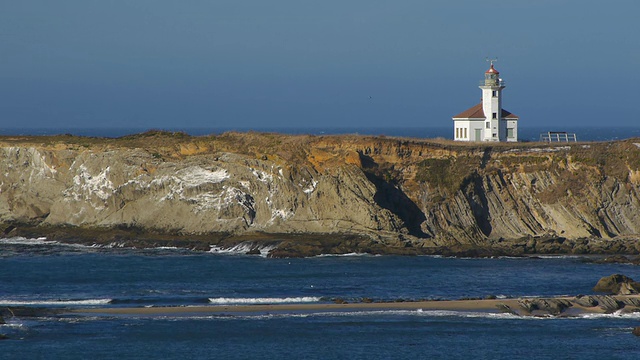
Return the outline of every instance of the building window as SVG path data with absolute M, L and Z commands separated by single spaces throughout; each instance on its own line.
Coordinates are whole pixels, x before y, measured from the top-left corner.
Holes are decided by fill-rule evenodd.
M 465 138 L 466 140 L 467 136 L 467 128 L 464 128 L 464 134 L 463 138 Z
M 497 91 L 493 90 L 495 91 L 492 91 L 492 97 L 497 97 Z
M 460 137 L 459 134 L 459 130 L 461 129 L 457 128 L 455 130 L 455 135 L 456 139 Z
M 497 119 L 497 114 L 498 113 L 494 112 L 492 114 L 492 119 Z
M 494 137 L 492 138 L 497 138 L 497 134 L 495 133 L 494 132 L 492 136 Z
M 514 138 L 514 129 L 512 128 L 507 128 L 507 138 Z
M 486 125 L 485 123 L 486 126 L 485 127 L 487 128 L 485 129 L 490 129 L 490 122 L 486 122 Z

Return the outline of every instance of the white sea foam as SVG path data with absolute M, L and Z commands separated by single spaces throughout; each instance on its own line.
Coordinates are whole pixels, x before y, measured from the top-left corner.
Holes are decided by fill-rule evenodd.
M 426 318 L 453 318 L 486 319 L 500 321 L 518 320 L 523 321 L 586 321 L 598 319 L 640 319 L 640 313 L 627 313 L 620 311 L 610 314 L 595 314 L 589 313 L 570 316 L 520 316 L 515 314 L 477 311 L 426 310 L 421 309 L 413 310 L 390 310 L 336 311 L 298 312 L 287 312 L 236 314 L 192 315 L 183 314 L 177 315 L 164 315 L 154 316 L 153 319 L 162 320 L 178 319 L 183 320 L 188 319 L 197 320 L 201 319 L 253 320 L 267 320 L 289 318 L 325 318 L 338 317 L 342 318 L 357 317 L 374 317 L 379 318 L 387 316 L 417 317 Z M 265 302 L 248 302 L 250 300 L 267 300 L 267 298 L 261 299 L 240 299 L 226 298 L 232 300 L 243 300 L 247 302 L 225 303 L 221 302 L 214 304 L 226 305 L 265 304 Z M 225 298 L 211 299 L 212 300 L 220 301 Z M 141 317 L 148 318 L 148 315 L 137 315 Z M 288 298 L 275 298 L 280 301 Z M 134 315 L 130 316 L 134 318 L 138 316 Z M 98 316 L 92 319 L 99 319 Z
M 612 319 L 640 319 L 640 313 L 636 312 L 631 313 L 629 312 L 624 312 L 623 310 L 619 310 L 612 313 L 607 314 L 601 313 L 595 313 L 583 314 L 579 316 L 580 318 L 589 319 L 609 318 Z
M 286 318 L 330 317 L 347 317 L 414 316 L 439 318 L 446 317 L 490 319 L 501 320 L 528 320 L 533 321 L 556 320 L 569 321 L 574 320 L 587 320 L 607 318 L 614 319 L 640 319 L 640 313 L 627 313 L 620 311 L 610 314 L 594 314 L 588 313 L 571 316 L 523 316 L 507 313 L 502 313 L 475 311 L 428 310 L 418 309 L 414 310 L 377 310 L 355 311 L 331 311 L 296 313 L 280 313 L 266 314 L 244 315 L 239 316 L 230 314 L 229 318 L 255 320 Z
M 246 315 L 239 316 L 235 315 L 231 315 L 228 317 L 238 319 L 256 320 L 287 318 L 331 317 L 350 317 L 411 316 L 439 318 L 451 317 L 462 318 L 471 318 L 501 320 L 521 320 L 538 321 L 551 320 L 560 321 L 585 321 L 604 318 L 615 319 L 640 319 L 640 313 L 628 313 L 618 312 L 611 314 L 580 314 L 573 316 L 521 316 L 515 314 L 475 311 L 426 310 L 420 309 L 414 310 L 377 310 L 355 311 L 334 311 L 302 313 L 278 313 L 268 314 Z
M 576 259 L 584 257 L 585 256 L 573 255 L 537 255 L 536 257 L 543 259 Z
M 56 241 L 49 241 L 44 237 L 34 238 L 14 237 L 9 238 L 4 238 L 0 239 L 0 244 L 23 245 L 47 245 L 60 244 Z
M 298 297 L 276 298 L 223 298 L 209 298 L 209 302 L 215 304 L 271 304 L 294 303 L 307 303 L 316 302 L 320 301 L 321 297 Z
M 360 316 L 383 315 L 421 316 L 422 317 L 453 317 L 476 318 L 508 319 L 520 319 L 524 317 L 513 314 L 507 313 L 479 312 L 465 311 L 435 310 L 429 310 L 418 309 L 414 310 L 378 310 L 364 311 L 342 312 L 338 312 L 326 313 L 332 316 Z
M 365 253 L 361 253 L 351 252 L 353 253 L 337 254 L 321 254 L 314 257 L 353 257 L 368 256 L 372 256 L 371 254 Z
M 0 324 L 0 328 L 8 328 L 17 329 L 19 330 L 27 328 L 27 325 L 23 322 L 17 322 L 10 320 L 3 324 Z
M 96 299 L 74 300 L 53 299 L 47 300 L 24 300 L 4 299 L 0 299 L 0 306 L 13 305 L 21 306 L 30 305 L 62 305 L 66 306 L 73 305 L 105 305 L 111 303 L 112 299 Z
M 243 242 L 238 244 L 231 247 L 226 248 L 213 245 L 210 246 L 210 252 L 215 254 L 236 255 L 244 255 L 255 249 L 259 250 L 261 256 L 266 257 L 271 250 L 277 248 L 277 244 L 272 243 L 270 244 L 262 244 L 254 242 Z
M 44 245 L 59 246 L 77 248 L 99 248 L 104 246 L 94 244 L 94 245 L 73 244 L 69 243 L 63 243 L 56 241 L 48 240 L 44 237 L 35 238 L 13 237 L 11 238 L 0 238 L 0 244 L 15 245 L 33 245 L 31 246 L 40 245 Z
M 344 317 L 399 316 L 439 317 L 485 318 L 494 319 L 541 319 L 543 318 L 523 317 L 516 315 L 504 313 L 476 312 L 452 311 L 427 311 L 420 309 L 415 310 L 379 310 L 357 311 L 336 311 L 301 313 L 278 313 L 262 314 L 240 315 L 227 315 L 230 319 L 262 320 L 288 318 L 332 317 Z

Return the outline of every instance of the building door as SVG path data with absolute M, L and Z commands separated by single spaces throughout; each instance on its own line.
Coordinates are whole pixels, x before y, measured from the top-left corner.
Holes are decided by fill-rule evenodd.
M 474 141 L 481 141 L 482 139 L 482 129 L 475 129 L 475 136 Z

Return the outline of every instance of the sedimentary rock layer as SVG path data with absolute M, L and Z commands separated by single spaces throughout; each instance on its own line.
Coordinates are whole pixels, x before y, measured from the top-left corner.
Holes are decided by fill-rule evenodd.
M 463 144 L 444 141 L 355 136 L 295 136 L 253 133 L 228 133 L 217 136 L 191 137 L 180 133 L 152 132 L 115 139 L 86 138 L 69 136 L 0 138 L 0 218 L 8 234 L 16 226 L 61 227 L 91 229 L 141 229 L 159 234 L 204 235 L 209 234 L 334 234 L 357 236 L 357 247 L 380 245 L 399 248 L 422 248 L 467 246 L 507 250 L 511 253 L 563 252 L 637 252 L 637 239 L 640 232 L 640 139 L 600 143 L 543 144 L 539 143 L 501 144 Z

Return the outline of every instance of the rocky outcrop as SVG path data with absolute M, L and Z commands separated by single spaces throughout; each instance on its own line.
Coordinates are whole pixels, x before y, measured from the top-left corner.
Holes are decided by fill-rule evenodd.
M 579 295 L 575 297 L 573 301 L 578 305 L 585 307 L 594 307 L 598 305 L 598 301 L 596 297 L 592 296 Z
M 607 313 L 611 313 L 625 307 L 627 305 L 631 307 L 637 307 L 640 302 L 637 298 L 631 297 L 624 297 L 619 300 L 612 296 L 604 295 L 578 295 L 571 301 L 575 304 L 587 308 L 592 308 L 597 306 Z
M 625 264 L 640 265 L 640 257 L 636 257 L 630 258 L 624 255 L 612 255 L 601 259 L 591 260 L 595 263 L 602 264 Z
M 625 305 L 633 306 L 634 307 L 640 307 L 640 299 L 633 297 L 625 297 L 627 298 L 623 298 L 622 301 Z
M 636 282 L 632 279 L 624 275 L 618 274 L 614 274 L 609 276 L 601 278 L 592 290 L 596 292 L 601 292 L 608 293 L 616 295 L 623 295 L 638 294 L 640 291 L 640 283 Z
M 486 254 L 579 253 L 637 254 L 640 248 L 640 141 L 562 145 L 548 144 L 461 144 L 452 142 L 351 136 L 290 136 L 274 134 L 232 133 L 207 137 L 192 137 L 177 133 L 152 132 L 116 139 L 66 137 L 0 138 L 0 217 L 8 237 L 28 225 L 38 228 L 131 229 L 148 233 L 193 236 L 210 235 L 215 241 L 251 234 L 292 235 L 299 234 L 335 234 L 352 241 L 341 245 L 283 243 L 282 256 L 327 251 L 347 251 L 393 249 L 398 253 L 425 253 L 468 252 Z
M 541 313 L 545 314 L 558 315 L 562 313 L 566 309 L 574 305 L 569 300 L 556 298 L 535 298 L 531 299 L 522 299 L 518 301 L 520 307 L 530 314 L 536 314 Z
M 598 302 L 598 306 L 602 309 L 607 313 L 611 313 L 625 307 L 625 303 L 622 301 L 620 301 L 615 298 L 611 296 L 597 296 L 596 298 Z

